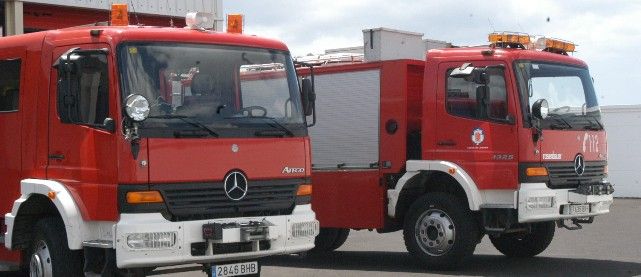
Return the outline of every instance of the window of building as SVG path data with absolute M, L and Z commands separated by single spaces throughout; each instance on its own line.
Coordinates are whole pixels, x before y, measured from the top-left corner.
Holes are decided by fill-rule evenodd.
M 19 106 L 20 82 L 21 60 L 17 59 L 12 60 L 4 60 L 0 61 L 0 112 L 17 111 Z

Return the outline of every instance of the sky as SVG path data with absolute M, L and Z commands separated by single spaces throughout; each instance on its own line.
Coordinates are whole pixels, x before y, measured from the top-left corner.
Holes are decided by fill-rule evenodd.
M 495 1 L 457 0 L 444 1 L 404 0 L 271 0 L 223 0 L 224 14 L 241 13 L 245 15 L 245 33 L 249 34 L 278 39 L 286 43 L 294 56 L 305 55 L 309 53 L 320 54 L 327 49 L 362 45 L 362 29 L 381 27 L 424 33 L 424 38 L 443 40 L 460 46 L 487 44 L 487 35 L 493 31 L 514 31 L 565 39 L 577 44 L 577 51 L 572 55 L 585 61 L 589 66 L 601 105 L 641 104 L 641 22 L 641 0 L 616 1 L 578 0 Z

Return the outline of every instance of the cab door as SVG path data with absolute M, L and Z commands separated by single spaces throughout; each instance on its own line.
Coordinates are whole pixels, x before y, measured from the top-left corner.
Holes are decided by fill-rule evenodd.
M 484 68 L 489 81 L 486 86 L 473 81 L 472 78 L 454 78 L 449 75 L 454 68 L 460 67 L 463 63 L 443 63 L 439 65 L 438 74 L 436 133 L 436 145 L 430 159 L 450 161 L 459 165 L 472 177 L 479 189 L 499 189 L 514 188 L 518 182 L 518 149 L 517 130 L 515 122 L 516 108 L 516 99 L 511 91 L 511 82 L 506 64 L 498 62 L 478 61 L 470 65 L 479 68 Z
M 116 109 L 116 96 L 113 85 L 108 52 L 97 49 L 107 49 L 107 45 L 97 44 L 57 47 L 53 54 L 49 103 L 49 142 L 47 175 L 49 179 L 57 180 L 65 185 L 76 198 L 84 216 L 94 220 L 109 220 L 115 218 L 117 173 L 116 146 L 116 135 L 112 127 Z M 68 52 L 74 48 L 76 52 Z
M 22 154 L 23 145 L 22 128 L 22 120 L 25 113 L 24 109 L 29 107 L 26 101 L 33 100 L 29 94 L 25 95 L 26 82 L 25 72 L 27 72 L 25 49 L 3 49 L 0 53 L 0 138 L 2 142 L 0 145 L 0 155 L 2 158 L 0 165 L 0 189 L 3 191 L 0 194 L 0 221 L 5 214 L 10 212 L 14 202 L 20 195 L 20 189 Z M 3 257 L 4 252 L 0 250 L 0 257 Z

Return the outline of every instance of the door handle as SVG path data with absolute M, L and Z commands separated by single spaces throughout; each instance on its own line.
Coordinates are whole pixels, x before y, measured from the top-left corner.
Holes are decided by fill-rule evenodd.
M 64 160 L 65 158 L 66 157 L 62 154 L 50 154 L 48 157 L 49 159 L 54 160 Z
M 457 143 L 453 140 L 447 139 L 449 140 L 441 140 L 437 142 L 437 145 L 442 146 L 455 146 Z

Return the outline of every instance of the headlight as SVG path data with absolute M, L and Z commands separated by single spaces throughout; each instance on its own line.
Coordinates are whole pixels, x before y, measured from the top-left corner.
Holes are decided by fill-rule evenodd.
M 133 120 L 138 122 L 143 121 L 148 117 L 150 110 L 150 105 L 148 101 L 144 96 L 136 94 L 132 94 L 127 97 L 125 101 L 126 111 L 127 115 Z
M 135 233 L 127 235 L 127 245 L 132 249 L 166 249 L 171 248 L 175 245 L 176 239 L 176 232 L 156 232 L 152 233 Z
M 212 29 L 214 26 L 215 17 L 212 13 L 198 12 L 191 12 L 187 14 L 185 19 L 187 27 L 193 29 Z
M 555 197 L 553 196 L 547 196 L 545 197 L 529 197 L 528 196 L 526 205 L 527 209 L 546 208 L 550 208 L 554 207 L 555 203 Z
M 293 238 L 306 237 L 314 237 L 318 235 L 319 229 L 319 222 L 315 220 L 316 221 L 303 222 L 299 222 L 292 224 L 291 231 L 291 235 Z

